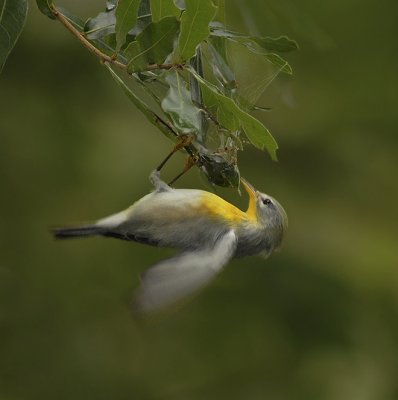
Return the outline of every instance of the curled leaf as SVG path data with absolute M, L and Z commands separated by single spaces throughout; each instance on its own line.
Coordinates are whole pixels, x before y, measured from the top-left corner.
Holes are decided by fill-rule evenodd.
M 115 33 L 116 16 L 115 15 L 115 7 L 109 11 L 102 12 L 95 17 L 87 20 L 84 27 L 84 31 L 87 38 L 91 40 L 94 39 L 98 39 L 113 33 Z
M 187 133 L 198 132 L 200 128 L 200 121 L 199 117 L 200 109 L 194 105 L 191 99 L 191 94 L 187 87 L 186 83 L 178 73 L 176 70 L 172 70 L 167 73 L 165 80 L 169 87 L 168 93 L 161 103 L 161 106 L 164 112 L 169 115 L 177 129 L 182 133 Z

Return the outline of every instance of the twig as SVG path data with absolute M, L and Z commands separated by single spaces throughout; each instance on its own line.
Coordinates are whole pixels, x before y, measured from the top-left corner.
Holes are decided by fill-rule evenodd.
M 83 32 L 81 32 L 73 26 L 65 16 L 60 12 L 58 10 L 54 5 L 50 5 L 53 14 L 72 34 L 91 52 L 99 58 L 103 62 L 108 62 L 120 68 L 127 70 L 127 65 L 122 63 L 118 61 L 114 58 L 102 52 L 87 40 Z
M 106 65 L 114 76 L 115 79 L 117 76 L 110 67 L 109 64 L 124 70 L 131 75 L 138 81 L 140 81 L 135 75 L 134 73 L 129 73 L 127 64 L 121 62 L 116 59 L 116 55 L 110 56 L 104 53 L 92 44 L 86 37 L 84 32 L 80 31 L 51 3 L 50 8 L 55 18 L 80 41 L 80 43 L 92 53 L 99 58 L 102 63 Z M 147 107 L 140 99 L 134 95 L 131 98 L 137 107 L 145 114 L 149 121 L 156 125 L 164 134 L 179 137 L 179 135 L 168 122 L 163 119 L 158 115 Z M 172 64 L 158 64 L 148 65 L 143 72 L 161 69 L 168 70 L 172 68 L 180 69 L 184 69 L 184 64 L 178 63 L 174 63 Z M 187 145 L 183 147 L 192 158 L 196 152 L 194 146 Z
M 74 27 L 68 19 L 51 3 L 50 8 L 54 16 L 85 46 L 88 50 L 99 58 L 103 62 L 107 62 L 112 64 L 130 73 L 128 70 L 128 65 L 121 62 L 116 59 L 116 55 L 110 56 L 104 53 L 96 47 L 86 38 L 85 33 L 80 31 Z M 183 64 L 170 63 L 168 64 L 157 64 L 149 65 L 141 72 L 150 71 L 161 69 L 168 70 L 172 68 L 175 68 L 179 69 L 183 68 Z
M 144 70 L 140 71 L 141 72 L 152 71 L 157 69 L 161 69 L 168 70 L 173 68 L 182 69 L 183 69 L 184 65 L 185 64 L 176 63 L 173 63 L 169 64 L 154 64 L 146 66 Z

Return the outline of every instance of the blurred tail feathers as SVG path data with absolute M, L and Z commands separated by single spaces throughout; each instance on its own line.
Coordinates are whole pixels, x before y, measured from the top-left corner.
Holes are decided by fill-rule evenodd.
M 55 228 L 51 230 L 53 234 L 56 239 L 67 239 L 76 237 L 80 237 L 98 235 L 103 235 L 107 233 L 103 228 L 92 225 L 87 225 L 85 226 L 65 227 L 59 228 Z
M 95 225 L 84 225 L 82 226 L 66 227 L 56 228 L 52 229 L 53 236 L 57 239 L 68 239 L 80 237 L 97 236 L 101 236 L 114 238 L 141 243 L 153 246 L 158 246 L 158 241 L 152 238 L 140 235 L 136 235 L 132 233 L 122 232 L 101 226 Z

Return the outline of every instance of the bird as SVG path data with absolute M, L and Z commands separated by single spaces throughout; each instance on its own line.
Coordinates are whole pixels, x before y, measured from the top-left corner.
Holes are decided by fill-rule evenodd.
M 136 311 L 146 314 L 166 308 L 197 292 L 219 274 L 231 259 L 257 255 L 267 258 L 272 252 L 280 248 L 288 225 L 287 215 L 280 203 L 269 195 L 259 192 L 242 176 L 240 180 L 249 197 L 249 205 L 245 212 L 212 192 L 196 189 L 177 189 L 170 186 L 160 178 L 160 170 L 158 166 L 149 176 L 155 189 L 126 209 L 92 223 L 52 229 L 56 239 L 95 236 L 111 237 L 154 246 L 178 249 L 179 253 L 150 267 L 142 274 L 140 287 L 136 290 L 133 303 Z

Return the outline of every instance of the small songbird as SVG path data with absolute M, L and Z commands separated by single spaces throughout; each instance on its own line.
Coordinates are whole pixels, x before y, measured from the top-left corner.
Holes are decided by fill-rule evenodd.
M 148 312 L 162 308 L 183 298 L 202 287 L 218 274 L 231 258 L 255 255 L 268 256 L 281 245 L 287 225 L 287 216 L 281 205 L 273 198 L 256 190 L 244 178 L 240 179 L 249 196 L 249 205 L 247 211 L 243 211 L 216 195 L 207 191 L 190 189 L 174 189 L 161 180 L 159 168 L 151 173 L 150 179 L 154 186 L 154 191 L 140 199 L 127 209 L 93 223 L 75 227 L 59 228 L 52 230 L 56 238 L 66 238 L 97 235 L 122 239 L 156 246 L 173 248 L 181 250 L 180 254 L 160 262 L 150 268 L 143 274 L 141 286 L 135 295 L 135 304 L 140 312 Z

